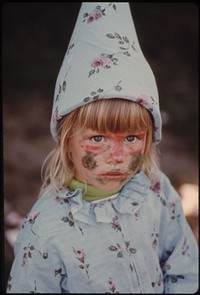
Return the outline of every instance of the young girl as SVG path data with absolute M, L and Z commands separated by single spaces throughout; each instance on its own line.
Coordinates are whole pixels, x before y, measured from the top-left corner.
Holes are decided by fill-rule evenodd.
M 153 74 L 141 51 L 137 38 L 128 3 L 94 3 L 82 3 L 78 19 L 56 83 L 55 96 L 52 114 L 51 127 L 52 136 L 57 143 L 47 160 L 44 172 L 44 180 L 39 199 L 25 219 L 15 245 L 15 258 L 8 282 L 8 293 L 160 293 L 193 293 L 197 291 L 197 243 L 185 219 L 180 199 L 167 177 L 159 170 L 156 150 L 157 144 L 161 138 L 161 121 L 156 84 Z

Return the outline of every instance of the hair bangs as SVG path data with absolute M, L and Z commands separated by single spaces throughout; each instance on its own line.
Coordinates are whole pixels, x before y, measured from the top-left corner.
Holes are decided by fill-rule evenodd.
M 89 128 L 101 132 L 121 133 L 128 132 L 135 132 L 146 131 L 150 128 L 152 128 L 152 120 L 151 115 L 148 110 L 143 107 L 137 103 L 124 99 L 103 99 L 93 102 L 79 108 L 77 115 L 77 119 L 76 123 L 80 126 L 85 128 Z

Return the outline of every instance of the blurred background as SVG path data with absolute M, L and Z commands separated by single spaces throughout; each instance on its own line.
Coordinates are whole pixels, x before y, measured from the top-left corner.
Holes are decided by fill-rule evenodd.
M 13 260 L 13 247 L 19 227 L 26 213 L 30 210 L 37 198 L 41 183 L 40 171 L 43 161 L 54 145 L 49 129 L 55 82 L 71 36 L 79 10 L 81 2 L 8 2 L 2 5 L 2 49 L 3 57 L 2 61 L 3 85 L 3 133 L 4 207 L 4 224 L 5 234 L 4 238 L 5 250 L 5 283 Z M 181 197 L 185 214 L 198 242 L 198 141 L 197 136 L 198 114 L 198 22 L 198 6 L 188 2 L 162 3 L 155 2 L 147 3 L 131 2 L 130 4 L 139 40 L 144 53 L 154 72 L 158 85 L 163 122 L 163 138 L 159 148 L 161 168 L 168 176 Z

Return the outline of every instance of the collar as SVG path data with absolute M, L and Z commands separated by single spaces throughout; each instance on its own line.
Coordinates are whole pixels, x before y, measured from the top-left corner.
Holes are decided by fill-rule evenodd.
M 88 202 L 90 202 L 107 198 L 116 194 L 120 191 L 119 190 L 110 192 L 106 192 L 102 191 L 91 185 L 89 185 L 85 183 L 83 183 L 73 178 L 67 186 L 71 191 L 76 191 L 76 189 L 81 189 L 83 193 L 83 199 Z

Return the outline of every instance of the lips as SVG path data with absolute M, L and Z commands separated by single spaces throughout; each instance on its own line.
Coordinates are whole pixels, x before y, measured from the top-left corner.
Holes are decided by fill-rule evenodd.
M 124 173 L 114 172 L 109 172 L 102 174 L 103 177 L 107 179 L 114 180 L 120 180 L 125 178 L 125 174 Z

